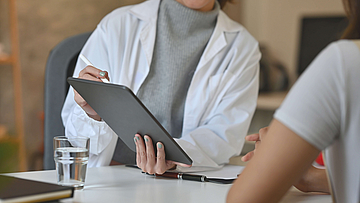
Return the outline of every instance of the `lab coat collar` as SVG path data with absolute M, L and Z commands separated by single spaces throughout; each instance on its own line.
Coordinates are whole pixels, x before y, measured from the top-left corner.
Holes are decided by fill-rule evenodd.
M 152 20 L 152 22 L 156 21 L 157 18 L 160 1 L 161 0 L 148 0 L 144 2 L 132 7 L 130 10 L 130 14 L 131 13 L 138 18 L 144 21 L 151 22 Z
M 197 71 L 203 67 L 209 61 L 220 51 L 227 45 L 227 43 L 225 35 L 226 33 L 239 32 L 243 29 L 243 27 L 233 21 L 221 10 L 220 9 L 216 25 L 213 33 L 205 50 L 204 51 L 203 56 L 202 56 L 198 66 Z
M 243 30 L 244 28 L 234 21 L 229 18 L 222 10 L 220 10 L 218 18 L 216 27 L 224 32 L 239 32 Z

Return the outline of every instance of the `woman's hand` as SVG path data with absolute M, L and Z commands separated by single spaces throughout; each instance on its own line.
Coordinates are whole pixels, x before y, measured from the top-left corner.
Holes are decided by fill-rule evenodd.
M 101 82 L 103 81 L 99 78 L 105 78 L 109 80 L 108 74 L 106 71 L 102 71 L 92 66 L 88 66 L 82 70 L 79 74 L 79 77 L 77 78 L 95 81 Z M 74 99 L 77 104 L 88 114 L 88 116 L 96 120 L 100 121 L 102 119 L 101 118 L 93 109 L 79 94 L 75 89 L 74 91 Z
M 168 170 L 175 168 L 177 164 L 178 165 L 186 167 L 190 167 L 190 165 L 180 163 L 168 160 L 165 160 L 165 154 L 164 145 L 160 142 L 159 141 L 156 145 L 157 149 L 157 153 L 155 157 L 155 153 L 153 145 L 152 140 L 148 135 L 144 135 L 144 140 L 139 134 L 135 134 L 134 140 L 136 145 L 136 158 L 137 166 L 143 170 L 143 171 L 148 173 L 151 174 L 162 174 Z
M 246 162 L 250 160 L 253 156 L 256 151 L 256 149 L 260 146 L 261 142 L 265 137 L 268 131 L 268 127 L 264 127 L 259 130 L 259 133 L 255 134 L 252 134 L 245 137 L 246 140 L 249 141 L 255 141 L 255 148 L 254 150 L 249 152 L 240 159 L 245 162 Z
M 329 186 L 325 169 L 320 169 L 313 166 L 311 166 L 308 170 L 302 177 L 294 186 L 299 190 L 303 192 L 320 192 L 330 194 L 330 190 Z

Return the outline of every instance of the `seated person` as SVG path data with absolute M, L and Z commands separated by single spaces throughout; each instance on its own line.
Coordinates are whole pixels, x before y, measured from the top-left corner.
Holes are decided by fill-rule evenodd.
M 292 185 L 296 184 L 313 163 L 320 151 L 325 150 L 325 162 L 329 175 L 331 189 L 335 202 L 359 202 L 360 192 L 360 161 L 356 158 L 360 151 L 360 134 L 360 96 L 359 92 L 360 82 L 360 51 L 357 42 L 345 39 L 360 39 L 360 9 L 354 5 L 360 5 L 360 0 L 344 0 L 350 23 L 344 35 L 344 39 L 331 44 L 321 52 L 299 79 L 289 93 L 281 106 L 276 112 L 265 137 L 261 139 L 261 146 L 257 147 L 256 152 L 228 193 L 227 202 L 254 202 L 278 202 Z
M 92 34 L 81 52 L 85 56 L 98 68 L 87 66 L 79 60 L 74 71 L 75 77 L 102 82 L 99 78 L 107 78 L 113 83 L 127 86 L 132 90 L 191 158 L 193 163 L 191 170 L 217 169 L 228 162 L 230 157 L 237 155 L 241 152 L 245 137 L 255 109 L 258 91 L 260 54 L 257 41 L 240 25 L 227 17 L 219 8 L 226 1 L 204 0 L 149 0 L 137 5 L 123 7 L 115 10 L 103 19 Z M 91 107 L 83 100 L 79 94 L 70 89 L 61 114 L 67 136 L 90 136 L 90 150 L 89 167 L 93 167 L 109 165 L 113 155 L 124 153 L 126 146 L 116 147 L 118 137 Z M 144 171 L 150 173 L 161 173 L 180 164 L 165 160 L 163 143 L 157 143 L 157 149 L 160 154 L 155 155 L 151 144 L 151 135 L 134 135 L 137 147 L 136 164 Z M 182 171 L 188 168 L 177 167 Z

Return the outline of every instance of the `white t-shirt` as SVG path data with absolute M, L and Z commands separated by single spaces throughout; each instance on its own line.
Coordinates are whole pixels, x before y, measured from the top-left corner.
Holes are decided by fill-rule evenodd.
M 360 180 L 360 68 L 360 51 L 354 42 L 347 40 L 341 40 L 331 44 L 320 53 L 299 79 L 289 93 L 282 105 L 276 112 L 274 117 L 308 142 L 320 150 L 326 149 L 325 154 L 327 166 L 336 202 L 359 202 Z

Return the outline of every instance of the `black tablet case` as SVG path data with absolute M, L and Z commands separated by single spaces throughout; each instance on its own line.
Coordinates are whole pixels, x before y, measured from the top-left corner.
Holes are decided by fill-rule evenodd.
M 136 151 L 136 147 L 134 141 L 135 134 L 138 133 L 142 136 L 147 135 L 151 137 L 154 145 L 155 155 L 156 153 L 156 143 L 161 142 L 164 144 L 165 148 L 166 159 L 182 163 L 191 165 L 192 161 L 189 157 L 150 112 L 141 102 L 131 90 L 125 86 L 108 83 L 105 83 L 70 77 L 66 80 L 85 100 L 123 141 L 131 150 Z

